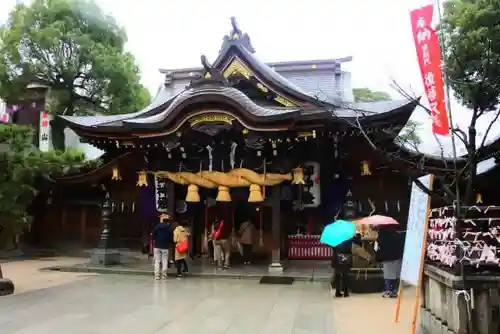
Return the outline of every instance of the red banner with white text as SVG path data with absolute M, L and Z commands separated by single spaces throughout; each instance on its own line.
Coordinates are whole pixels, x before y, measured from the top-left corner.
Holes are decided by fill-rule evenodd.
M 441 67 L 441 51 L 438 36 L 436 30 L 431 27 L 434 10 L 434 5 L 428 5 L 410 12 L 413 35 L 419 64 L 424 85 L 427 97 L 429 101 L 433 119 L 432 129 L 433 133 L 441 135 L 447 135 L 450 133 L 448 115 L 446 109 L 444 88 Z

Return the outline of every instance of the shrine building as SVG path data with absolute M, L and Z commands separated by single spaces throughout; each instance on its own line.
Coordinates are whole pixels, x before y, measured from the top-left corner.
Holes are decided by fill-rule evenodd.
M 331 248 L 319 244 L 319 235 L 325 225 L 346 214 L 361 216 L 376 213 L 392 216 L 404 225 L 407 217 L 410 183 L 408 175 L 390 166 L 386 158 L 373 149 L 366 138 L 391 152 L 399 149 L 394 141 L 414 111 L 417 102 L 405 100 L 353 103 L 350 74 L 341 68 L 350 58 L 265 64 L 257 58 L 248 34 L 242 32 L 233 18 L 231 32 L 225 36 L 217 58 L 211 63 L 203 55 L 199 69 L 162 70 L 166 79 L 148 107 L 133 113 L 107 116 L 59 116 L 84 141 L 104 151 L 100 168 L 60 178 L 47 191 L 34 225 L 36 243 L 47 246 L 63 242 L 90 248 L 104 242 L 112 248 L 141 249 L 160 213 L 167 214 L 191 227 L 191 254 L 200 255 L 207 231 L 215 216 L 229 222 L 237 229 L 244 220 L 251 219 L 258 231 L 253 248 L 261 260 L 278 269 L 286 259 L 325 259 L 331 257 Z

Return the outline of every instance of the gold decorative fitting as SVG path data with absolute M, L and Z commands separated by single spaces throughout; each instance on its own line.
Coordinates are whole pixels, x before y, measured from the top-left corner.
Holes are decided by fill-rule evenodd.
M 148 184 L 147 179 L 147 175 L 146 171 L 140 171 L 138 174 L 138 180 L 136 185 L 140 187 L 149 185 Z
M 210 73 L 206 73 L 205 76 L 206 79 L 210 79 L 211 78 L 211 74 Z
M 264 200 L 263 197 L 260 186 L 256 184 L 251 184 L 249 189 L 250 193 L 249 195 L 248 202 L 253 203 L 261 202 Z
M 245 136 L 246 135 L 249 133 L 249 130 L 245 128 L 245 129 L 242 130 L 242 132 Z
M 277 102 L 283 105 L 288 107 L 292 107 L 296 106 L 295 104 L 288 100 L 280 96 L 277 96 L 275 99 Z
M 366 161 L 362 161 L 361 171 L 361 175 L 364 176 L 366 176 L 371 175 L 371 171 L 370 169 L 369 162 L 365 160 Z
M 257 83 L 256 86 L 262 91 L 266 93 L 269 92 L 269 89 L 266 87 L 261 83 Z
M 190 184 L 187 189 L 186 202 L 195 203 L 200 202 L 200 196 L 198 190 L 198 186 L 193 184 Z
M 483 204 L 482 194 L 481 193 L 477 193 L 476 196 L 476 204 Z
M 120 172 L 118 168 L 119 167 L 114 167 L 112 171 L 112 175 L 111 179 L 114 180 L 122 180 L 122 178 L 120 174 Z
M 223 186 L 219 186 L 218 189 L 218 194 L 216 200 L 216 201 L 221 202 L 231 202 L 231 197 L 229 191 L 229 187 Z

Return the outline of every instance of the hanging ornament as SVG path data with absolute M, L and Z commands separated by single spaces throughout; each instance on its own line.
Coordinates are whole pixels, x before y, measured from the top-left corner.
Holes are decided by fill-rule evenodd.
M 188 186 L 186 198 L 186 202 L 195 203 L 200 202 L 200 196 L 198 190 L 198 186 L 193 184 L 192 184 Z
M 143 170 L 138 173 L 138 180 L 136 184 L 136 185 L 140 187 L 149 185 L 148 184 L 147 179 L 147 175 L 146 171 Z
M 262 194 L 260 186 L 256 184 L 251 184 L 250 187 L 249 192 L 250 192 L 248 200 L 248 202 L 253 203 L 261 202 L 264 200 Z
M 476 192 L 476 204 L 483 204 L 482 194 L 478 192 L 477 194 Z
M 117 168 L 119 167 L 114 167 L 112 171 L 112 175 L 111 179 L 114 180 L 122 180 L 119 169 Z
M 362 162 L 361 171 L 362 169 L 361 174 L 362 176 L 366 176 L 371 175 L 371 171 L 370 169 L 369 162 L 365 160 Z
M 219 186 L 218 189 L 218 194 L 216 200 L 216 201 L 221 202 L 231 202 L 231 197 L 229 192 L 229 188 L 225 186 Z
M 305 184 L 304 177 L 304 169 L 302 168 L 297 168 L 293 169 L 293 177 L 292 184 Z

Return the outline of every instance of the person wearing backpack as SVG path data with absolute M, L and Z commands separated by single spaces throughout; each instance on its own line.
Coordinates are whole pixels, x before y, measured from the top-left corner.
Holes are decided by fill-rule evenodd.
M 232 231 L 232 226 L 228 223 L 223 220 L 216 219 L 212 227 L 212 238 L 214 245 L 214 255 L 218 270 L 219 269 L 228 269 L 230 265 L 230 261 L 231 245 L 230 238 Z
M 160 218 L 159 222 L 154 228 L 152 233 L 154 266 L 154 276 L 157 280 L 162 278 L 165 279 L 167 278 L 168 263 L 169 257 L 169 250 L 173 245 L 173 233 L 169 222 L 166 222 Z

